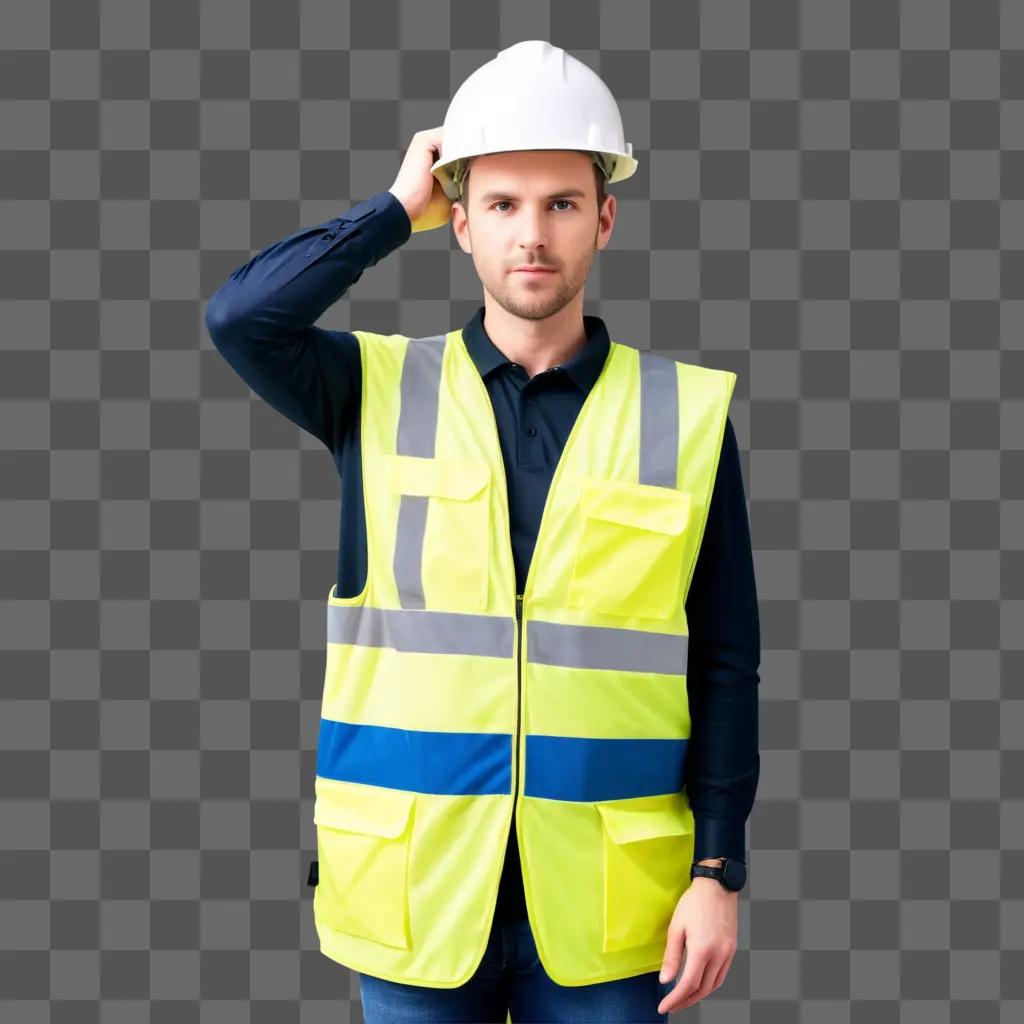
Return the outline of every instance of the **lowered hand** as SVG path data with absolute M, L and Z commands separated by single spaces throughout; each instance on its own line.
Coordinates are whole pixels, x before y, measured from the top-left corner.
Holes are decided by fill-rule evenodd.
M 737 948 L 738 914 L 738 893 L 726 890 L 716 879 L 696 877 L 680 898 L 670 923 L 660 980 L 665 983 L 678 975 L 684 947 L 686 952 L 685 968 L 676 985 L 659 1004 L 658 1013 L 664 1013 L 688 1007 L 702 999 L 720 986 L 724 980 Z

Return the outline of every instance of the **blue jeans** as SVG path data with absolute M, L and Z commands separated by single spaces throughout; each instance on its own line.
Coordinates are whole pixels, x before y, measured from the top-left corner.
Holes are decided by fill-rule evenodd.
M 467 1024 L 505 1024 L 510 1012 L 513 1024 L 525 1022 L 668 1022 L 668 1014 L 659 1014 L 656 1007 L 674 986 L 677 979 L 661 984 L 656 971 L 624 979 L 581 986 L 561 986 L 551 980 L 541 965 L 528 919 L 503 920 L 496 914 L 487 946 L 478 970 L 464 985 L 446 990 L 393 982 L 358 972 L 364 1024 L 439 1024 L 446 1021 Z

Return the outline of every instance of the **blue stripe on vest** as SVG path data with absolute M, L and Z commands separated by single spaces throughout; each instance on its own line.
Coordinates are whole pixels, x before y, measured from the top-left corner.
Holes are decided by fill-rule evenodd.
M 677 792 L 682 790 L 687 739 L 620 739 L 563 737 L 527 734 L 524 795 L 558 800 L 596 802 Z
M 409 730 L 373 725 L 360 725 L 321 718 L 316 773 L 325 778 L 403 790 L 450 795 L 510 794 L 511 788 L 512 735 Z M 566 801 L 597 802 L 677 792 L 682 790 L 687 739 L 621 739 L 562 737 L 527 734 L 524 795 Z
M 512 735 L 504 733 L 475 733 L 409 730 L 374 725 L 356 724 L 321 718 L 317 754 L 317 774 L 324 778 L 427 793 L 454 795 L 511 794 Z

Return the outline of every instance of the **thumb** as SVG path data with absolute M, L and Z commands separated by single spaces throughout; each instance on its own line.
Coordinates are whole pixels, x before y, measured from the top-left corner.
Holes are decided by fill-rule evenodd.
M 659 974 L 659 982 L 664 983 L 676 978 L 679 972 L 684 935 L 683 931 L 674 932 L 670 930 L 661 970 Z

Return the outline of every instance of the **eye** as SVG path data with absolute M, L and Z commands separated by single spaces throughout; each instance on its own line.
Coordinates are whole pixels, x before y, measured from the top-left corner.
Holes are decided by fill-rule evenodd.
M 567 203 L 570 207 L 575 208 L 576 204 L 569 200 L 565 199 L 558 199 L 551 201 L 554 203 Z M 490 207 L 491 210 L 503 204 L 508 205 L 510 201 L 504 200 L 499 200 Z

